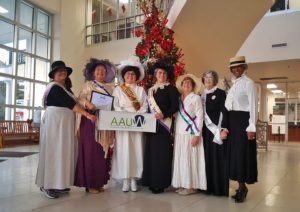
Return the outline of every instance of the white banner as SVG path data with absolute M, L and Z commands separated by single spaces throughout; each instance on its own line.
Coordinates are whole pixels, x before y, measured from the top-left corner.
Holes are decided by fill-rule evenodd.
M 99 120 L 98 127 L 99 130 L 107 130 L 128 131 L 149 132 L 156 132 L 156 120 L 153 114 L 147 113 L 131 113 L 127 112 L 109 111 L 100 110 L 99 116 L 98 119 Z

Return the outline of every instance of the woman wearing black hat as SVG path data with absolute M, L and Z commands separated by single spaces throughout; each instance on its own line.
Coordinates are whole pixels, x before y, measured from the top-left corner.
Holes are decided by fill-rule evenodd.
M 75 164 L 75 137 L 74 133 L 75 119 L 74 112 L 80 113 L 95 122 L 96 117 L 86 112 L 78 105 L 77 105 L 75 97 L 65 88 L 65 80 L 72 72 L 71 68 L 67 67 L 63 61 L 54 61 L 51 67 L 51 70 L 48 76 L 52 79 L 52 82 L 48 84 L 43 98 L 44 107 L 46 108 L 45 113 L 42 119 L 40 131 L 40 148 L 39 161 L 36 180 L 36 183 L 48 198 L 58 198 L 60 193 L 66 193 L 70 190 L 67 188 L 73 185 Z
M 248 192 L 246 184 L 252 184 L 257 182 L 257 155 L 255 134 L 256 130 L 257 110 L 257 97 L 255 85 L 254 83 L 245 73 L 247 66 L 244 56 L 238 56 L 230 59 L 230 65 L 229 67 L 233 75 L 233 79 L 232 80 L 233 84 L 229 91 L 225 102 L 225 106 L 229 112 L 228 115 L 228 131 L 229 159 L 229 175 L 230 179 L 239 182 L 239 187 L 236 192 L 232 197 L 237 203 L 244 202 Z
M 171 85 L 168 81 L 174 78 L 173 68 L 171 64 L 168 64 L 164 61 L 158 61 L 152 68 L 156 81 L 155 85 L 149 89 L 148 96 L 148 102 L 151 112 L 154 113 L 157 120 L 157 128 L 156 133 L 146 133 L 146 140 L 144 160 L 144 168 L 142 180 L 144 185 L 149 187 L 152 193 L 162 193 L 165 189 L 171 185 L 173 148 L 172 147 L 173 139 L 171 135 L 173 122 L 173 115 L 179 110 L 179 94 L 175 86 Z

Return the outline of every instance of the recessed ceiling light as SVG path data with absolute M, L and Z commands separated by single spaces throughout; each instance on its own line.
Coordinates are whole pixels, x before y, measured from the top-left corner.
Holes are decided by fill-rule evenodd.
M 267 88 L 270 89 L 278 88 L 277 87 L 275 84 L 271 83 L 272 84 L 267 84 Z
M 7 13 L 9 13 L 7 12 L 9 11 L 4 8 L 0 6 L 0 13 L 4 13 L 2 14 Z
M 271 90 L 271 92 L 275 94 L 278 94 L 285 93 L 281 90 L 277 90 L 279 89 L 275 90 Z

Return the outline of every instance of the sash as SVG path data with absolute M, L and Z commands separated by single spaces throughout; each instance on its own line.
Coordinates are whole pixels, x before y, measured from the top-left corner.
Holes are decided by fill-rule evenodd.
M 147 100 L 148 102 L 149 107 L 152 114 L 162 113 L 153 96 L 149 96 Z M 158 124 L 161 124 L 170 134 L 171 132 L 172 119 L 168 117 L 166 118 L 165 118 L 161 120 L 156 120 L 160 123 Z
M 105 88 L 105 87 L 100 84 L 96 81 L 94 80 L 93 82 L 95 85 L 103 90 L 104 90 L 104 93 L 105 91 L 107 95 L 111 95 Z
M 184 104 L 180 99 L 180 104 L 179 113 L 180 117 L 185 121 L 188 126 L 187 127 L 185 130 L 187 133 L 190 129 L 191 133 L 189 134 L 194 135 L 195 135 L 195 134 L 200 132 L 200 131 L 195 121 L 197 117 L 198 116 L 196 116 L 192 118 L 191 116 L 186 110 L 184 106 Z
M 131 89 L 131 88 L 125 85 L 125 82 L 121 87 L 122 90 L 126 95 L 131 102 L 131 104 L 135 110 L 136 111 L 137 111 L 141 108 L 141 104 L 138 100 L 137 96 L 136 95 Z
M 223 118 L 223 116 L 222 112 L 220 112 L 219 123 L 218 121 L 218 126 L 213 123 L 207 113 L 205 111 L 205 124 L 206 126 L 211 132 L 214 136 L 213 141 L 214 142 L 220 145 L 224 144 L 223 143 L 223 142 L 220 135 L 221 122 Z
M 53 81 L 54 82 L 51 82 L 48 84 L 44 93 L 42 102 L 45 109 L 47 106 L 47 97 L 49 94 L 51 90 L 54 85 L 57 85 L 63 89 L 64 89 L 65 92 L 72 98 L 77 102 L 77 101 L 74 95 L 70 92 L 64 87 L 59 84 L 58 83 Z

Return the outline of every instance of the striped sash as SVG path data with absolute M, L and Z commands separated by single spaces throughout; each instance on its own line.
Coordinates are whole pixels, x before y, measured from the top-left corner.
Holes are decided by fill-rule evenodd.
M 191 116 L 186 110 L 184 106 L 183 100 L 182 102 L 180 99 L 180 106 L 179 113 L 180 117 L 184 120 L 187 125 L 187 128 L 185 130 L 187 133 L 190 129 L 190 133 L 191 135 L 195 135 L 195 134 L 200 132 L 200 131 L 195 121 L 197 117 L 198 116 L 192 117 Z
M 135 93 L 134 94 L 134 90 L 133 92 L 130 87 L 126 86 L 125 83 L 121 86 L 122 91 L 125 93 L 129 100 L 130 100 L 131 104 L 135 110 L 136 111 L 137 111 L 141 108 L 141 104 L 138 99 Z
M 148 102 L 149 107 L 152 114 L 162 113 L 153 96 L 149 96 L 147 100 Z M 158 120 L 159 124 L 160 124 L 170 133 L 171 131 L 172 119 L 168 117 L 167 118 L 163 118 L 165 119 Z

